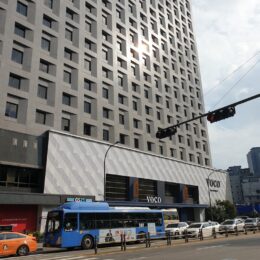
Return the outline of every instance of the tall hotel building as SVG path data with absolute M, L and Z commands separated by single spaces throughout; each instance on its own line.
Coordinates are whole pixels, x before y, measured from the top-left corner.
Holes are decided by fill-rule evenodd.
M 204 168 L 212 167 L 206 123 L 204 119 L 193 121 L 180 127 L 174 136 L 160 140 L 155 137 L 158 128 L 164 128 L 204 113 L 204 106 L 197 52 L 192 22 L 191 7 L 190 0 L 5 0 L 0 0 L 0 165 L 0 204 L 14 204 L 22 192 L 26 193 L 31 204 L 36 204 L 29 192 L 42 194 L 45 190 L 47 153 L 49 138 L 48 131 L 55 131 L 65 136 L 77 136 L 82 139 L 91 139 L 105 144 L 120 141 L 120 147 L 139 152 L 186 163 Z M 11 203 L 9 195 L 15 196 Z

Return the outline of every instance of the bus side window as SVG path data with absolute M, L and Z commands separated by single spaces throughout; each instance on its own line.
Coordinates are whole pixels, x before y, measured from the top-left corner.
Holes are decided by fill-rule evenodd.
M 67 231 L 72 231 L 77 230 L 77 213 L 67 213 L 65 214 L 64 223 L 64 230 Z

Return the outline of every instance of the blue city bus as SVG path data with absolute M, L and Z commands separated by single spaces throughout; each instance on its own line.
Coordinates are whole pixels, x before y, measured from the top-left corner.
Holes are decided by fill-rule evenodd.
M 44 242 L 44 246 L 49 247 L 55 247 L 68 248 L 81 247 L 84 249 L 88 249 L 93 248 L 95 237 L 99 244 L 113 242 L 121 242 L 121 234 L 125 234 L 126 238 L 126 241 L 136 241 L 143 240 L 146 233 L 150 232 L 151 237 L 156 236 L 163 236 L 164 226 L 163 213 L 159 210 L 143 209 L 117 208 L 109 207 L 108 203 L 102 202 L 68 202 L 55 209 L 48 212 L 45 231 Z

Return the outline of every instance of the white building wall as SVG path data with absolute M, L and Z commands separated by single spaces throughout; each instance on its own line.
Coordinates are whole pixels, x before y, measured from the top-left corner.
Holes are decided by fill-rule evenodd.
M 99 142 L 93 140 L 65 134 L 54 131 L 50 131 L 49 138 L 46 171 L 44 193 L 53 194 L 94 195 L 98 201 L 103 199 L 104 183 L 104 168 L 103 166 L 105 153 L 110 144 Z M 206 180 L 213 169 L 187 163 L 169 158 L 125 148 L 117 145 L 109 151 L 106 161 L 106 173 L 134 177 L 145 178 L 155 180 L 179 183 L 190 185 L 194 185 L 199 187 L 199 204 L 209 204 L 208 189 Z M 211 192 L 212 204 L 216 200 L 232 200 L 230 189 L 229 177 L 224 172 L 217 171 L 209 178 L 220 182 L 220 188 L 214 188 L 215 192 Z

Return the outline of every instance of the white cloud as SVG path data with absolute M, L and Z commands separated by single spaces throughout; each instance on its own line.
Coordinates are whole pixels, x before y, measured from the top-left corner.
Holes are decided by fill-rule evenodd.
M 216 1 L 208 0 L 192 0 L 193 20 L 199 56 L 206 111 L 212 110 L 248 97 L 260 93 L 260 62 L 253 66 L 260 58 L 260 1 L 256 0 L 220 0 Z M 246 155 L 252 147 L 260 146 L 260 139 L 259 135 L 260 123 L 259 110 L 260 112 L 260 99 L 258 99 L 236 107 L 237 112 L 234 117 L 211 125 L 209 127 L 209 134 L 212 157 L 214 167 L 218 167 L 226 168 L 233 165 L 240 165 L 247 167 Z M 224 83 L 217 85 L 220 82 L 235 70 L 242 64 L 255 54 L 258 54 L 244 66 L 230 76 Z M 213 106 L 218 103 L 216 107 Z
M 211 150 L 213 161 L 214 167 L 218 168 L 227 169 L 229 166 L 240 165 L 243 167 L 248 167 L 247 160 L 246 156 L 250 149 L 256 145 L 253 145 L 259 143 L 259 134 L 260 124 L 257 124 L 258 128 L 253 125 L 242 126 L 242 128 L 237 130 L 235 129 L 226 128 L 222 126 L 213 125 L 209 126 L 209 131 L 211 142 L 211 146 L 215 148 Z

